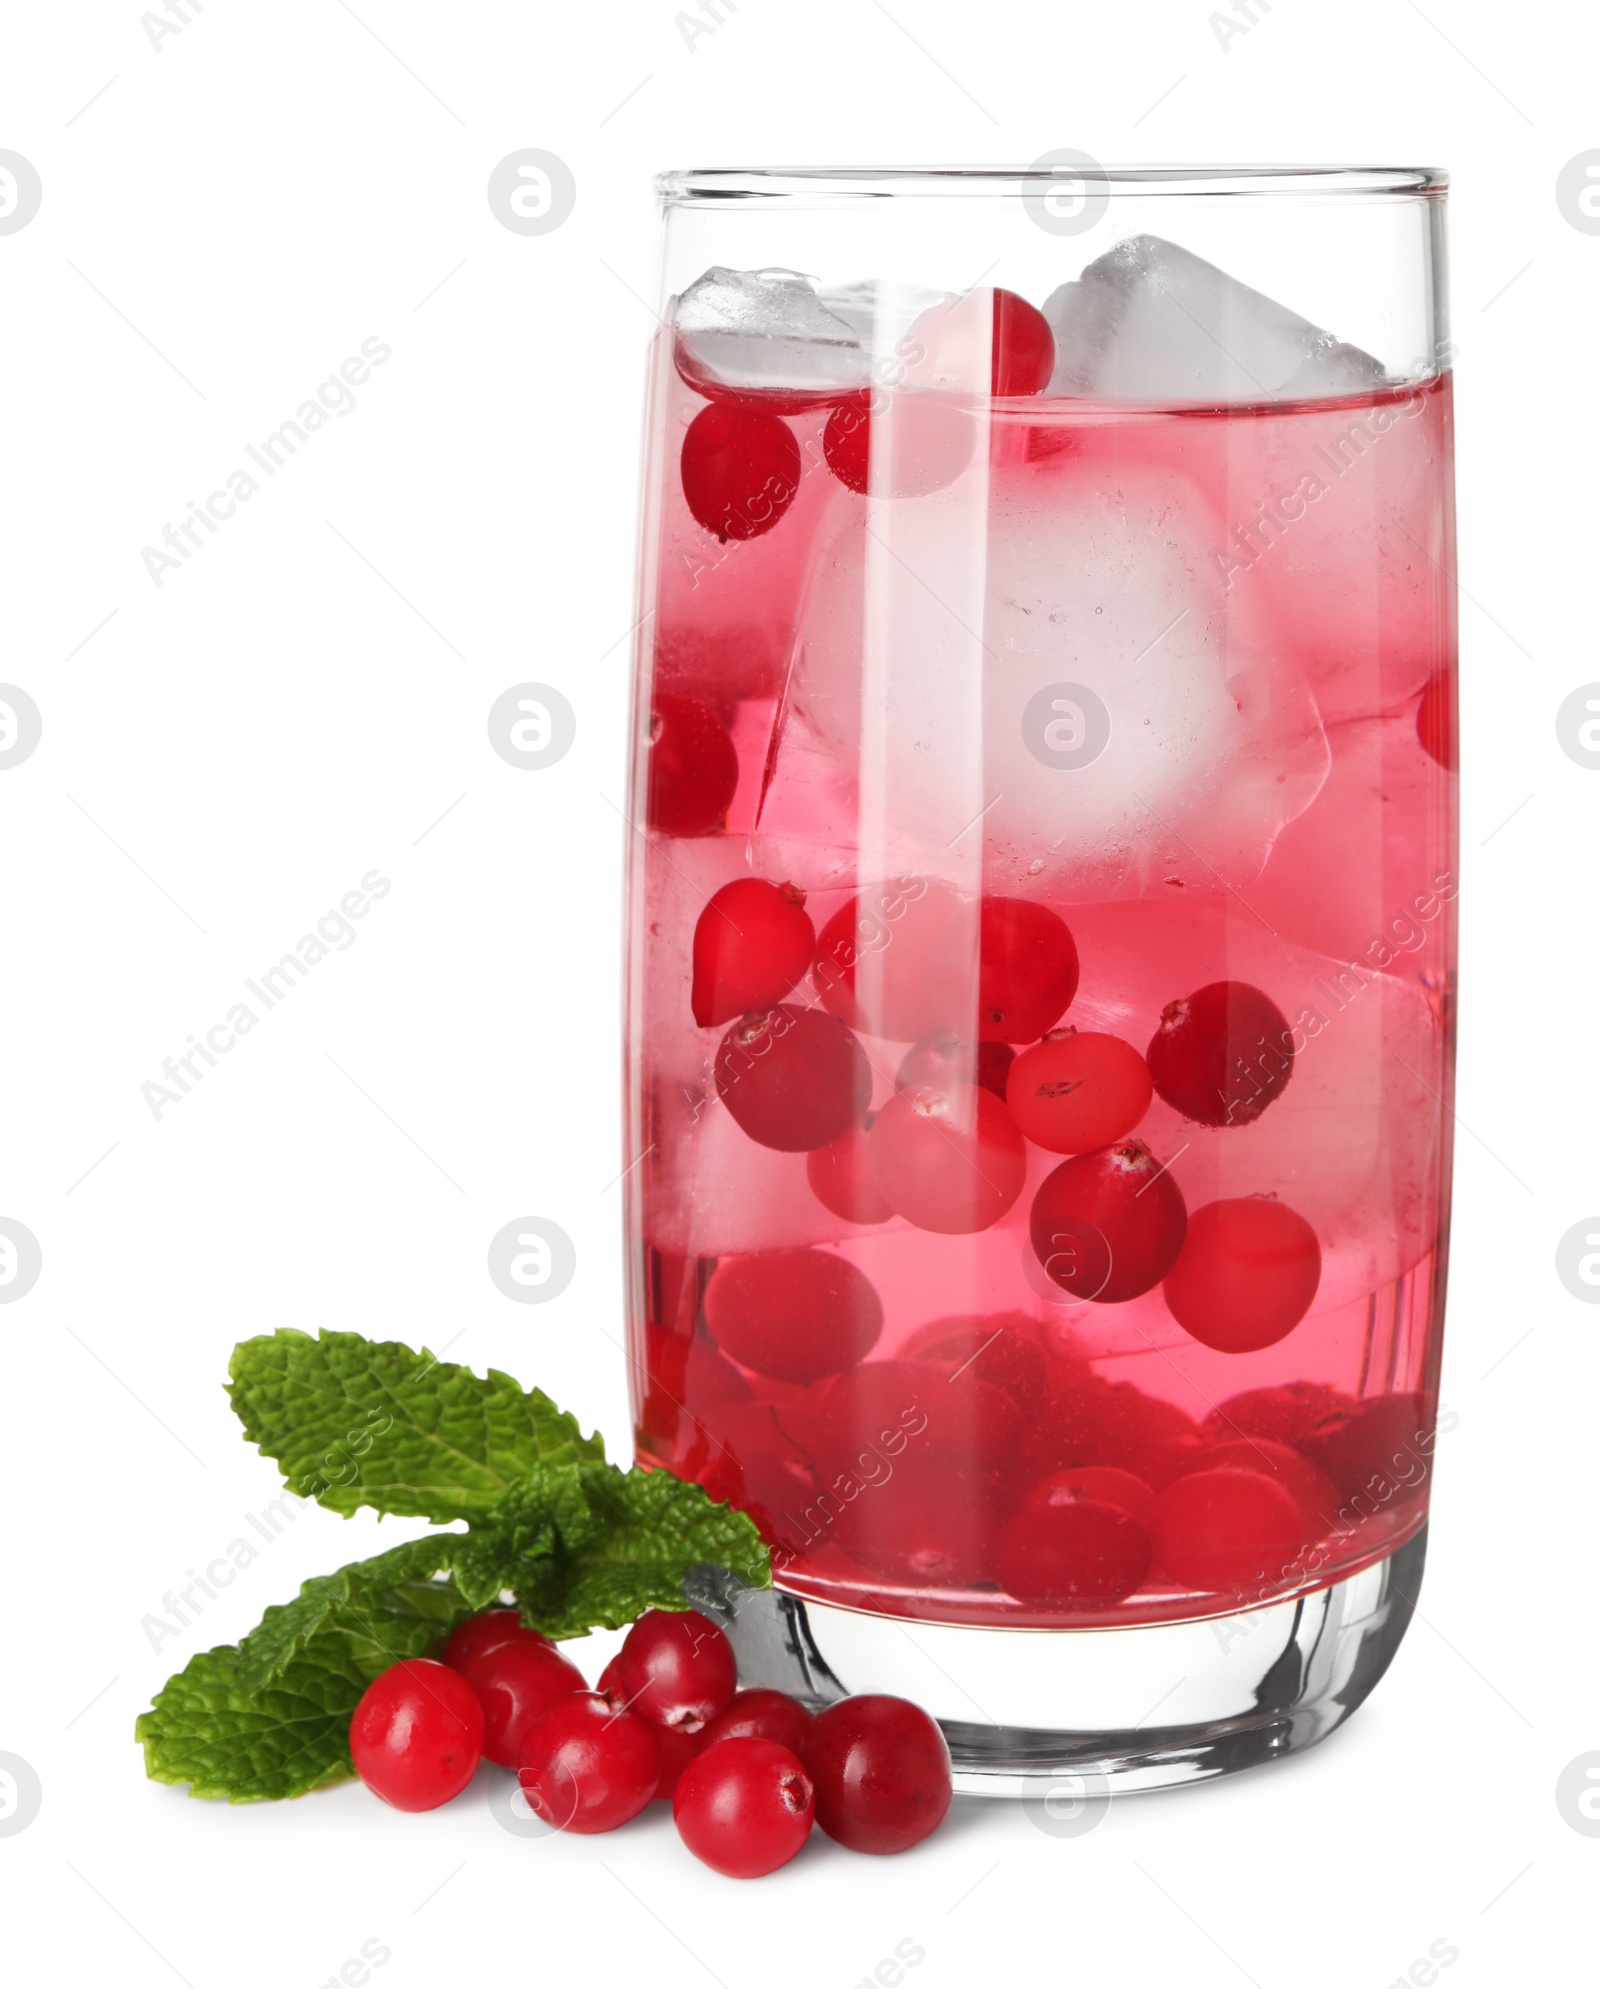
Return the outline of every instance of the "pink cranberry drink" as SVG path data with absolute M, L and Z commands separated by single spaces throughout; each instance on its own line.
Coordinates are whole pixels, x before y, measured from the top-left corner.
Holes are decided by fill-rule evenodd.
M 1327 330 L 1115 211 L 1090 243 L 1039 238 L 1070 280 L 956 288 L 844 266 L 832 282 L 750 262 L 681 282 L 653 355 L 633 802 L 628 1139 L 633 1360 L 639 1460 L 696 1480 L 757 1520 L 783 1589 L 812 1601 L 947 1624 L 1062 1629 L 1182 1623 L 1325 1588 L 1392 1555 L 1423 1526 L 1434 1455 L 1449 1172 L 1456 802 L 1450 374 Z

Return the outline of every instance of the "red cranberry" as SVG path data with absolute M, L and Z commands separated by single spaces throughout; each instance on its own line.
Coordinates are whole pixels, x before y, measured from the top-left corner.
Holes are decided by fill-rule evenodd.
M 1033 1321 L 1024 1314 L 998 1314 L 972 1317 L 953 1317 L 929 1322 L 902 1345 L 901 1356 L 934 1365 L 957 1377 L 969 1374 L 1008 1395 L 1027 1419 L 1044 1412 L 1051 1389 L 1050 1359 L 1041 1344 Z
M 889 1695 L 856 1695 L 827 1708 L 816 1718 L 808 1739 L 805 1760 L 815 1787 L 817 1822 L 828 1835 L 851 1850 L 883 1854 L 904 1851 L 933 1833 L 948 1811 L 952 1790 L 948 1748 L 936 1723 L 921 1708 Z
M 804 896 L 791 885 L 774 885 L 761 878 L 743 878 L 723 886 L 707 901 L 694 932 L 691 1010 L 698 1026 L 709 1027 L 780 1001 L 807 972 L 815 951 L 815 930 L 804 908 Z
M 1186 1205 L 1172 1176 L 1141 1141 L 1132 1140 L 1063 1162 L 1041 1183 L 1030 1213 L 1030 1232 L 1033 1249 L 1051 1280 L 1079 1299 L 1115 1304 L 1138 1296 L 1160 1283 L 1178 1257 L 1186 1229 Z
M 1082 1484 L 1080 1474 L 1066 1473 L 1046 1479 L 1027 1495 L 1015 1516 L 1000 1529 L 994 1570 L 1003 1589 L 1018 1601 L 1038 1607 L 1107 1607 L 1124 1599 L 1142 1585 L 1150 1568 L 1151 1546 L 1147 1529 L 1125 1506 L 1097 1497 Z M 1138 1486 L 1148 1502 L 1148 1488 Z
M 910 1449 L 934 1451 L 980 1472 L 999 1472 L 1016 1453 L 1023 1431 L 1023 1417 L 1011 1396 L 979 1377 L 980 1360 L 958 1374 L 924 1361 L 895 1359 L 867 1363 L 839 1373 L 819 1393 L 820 1413 L 831 1460 L 849 1467 L 860 1448 L 872 1448 L 897 1461 Z
M 806 1151 L 829 1144 L 863 1118 L 871 1095 L 871 1069 L 859 1043 L 844 1022 L 820 1011 L 781 1004 L 747 1016 L 725 1034 L 713 1065 L 717 1091 L 737 1124 L 757 1144 L 785 1152 Z
M 520 1785 L 529 1807 L 547 1824 L 577 1833 L 592 1834 L 615 1829 L 642 1811 L 654 1796 L 660 1773 L 658 1743 L 650 1723 L 630 1712 L 615 1710 L 601 1694 L 576 1692 L 557 1702 L 534 1723 L 527 1734 L 518 1771 Z
M 658 1726 L 653 1728 L 659 1756 L 659 1779 L 652 1801 L 672 1801 L 684 1772 L 699 1755 L 707 1743 L 705 1733 L 687 1733 L 677 1728 Z
M 704 1302 L 707 1327 L 720 1348 L 741 1366 L 782 1382 L 810 1383 L 861 1361 L 877 1341 L 883 1322 L 882 1304 L 871 1281 L 847 1258 L 807 1247 L 721 1258 L 706 1288 Z
M 942 1088 L 953 1083 L 977 1084 L 1004 1101 L 1007 1095 L 1007 1078 L 1016 1054 L 1009 1044 L 1000 1042 L 969 1043 L 950 1031 L 941 1031 L 912 1046 L 902 1060 L 895 1077 L 896 1090 L 913 1090 L 923 1083 Z
M 791 1750 L 765 1738 L 730 1738 L 706 1750 L 683 1775 L 674 1799 L 674 1819 L 684 1843 L 698 1859 L 724 1875 L 736 1878 L 761 1877 L 792 1860 L 810 1835 L 814 1813 L 813 1786 L 801 1762 Z
M 1117 1468 L 1158 1489 L 1196 1463 L 1205 1444 L 1188 1416 L 1173 1403 L 1148 1395 L 1130 1382 L 1113 1382 L 1058 1362 L 1047 1409 L 1029 1420 L 1012 1478 L 1023 1485 L 1039 1477 L 1087 1466 Z
M 680 471 L 685 500 L 696 521 L 721 540 L 752 540 L 775 527 L 793 500 L 800 484 L 801 456 L 795 436 L 782 419 L 769 412 L 714 404 L 703 409 L 688 427 L 682 445 Z
M 1055 366 L 1055 340 L 1049 323 L 1038 309 L 1012 291 L 997 288 L 994 292 L 994 322 L 992 356 L 992 392 L 997 396 L 1029 396 L 1041 392 L 1048 384 Z
M 452 1631 L 442 1652 L 442 1662 L 469 1677 L 475 1660 L 506 1643 L 521 1643 L 545 1650 L 554 1650 L 553 1641 L 524 1624 L 517 1608 L 494 1608 L 467 1618 Z
M 1175 1480 L 1157 1498 L 1154 1517 L 1155 1564 L 1164 1575 L 1192 1590 L 1237 1594 L 1252 1589 L 1264 1594 L 1290 1580 L 1311 1533 L 1297 1499 L 1273 1477 L 1256 1470 L 1226 1468 L 1198 1471 Z
M 1210 1126 L 1237 1126 L 1252 1123 L 1282 1092 L 1290 1078 L 1295 1051 L 1289 1023 L 1264 992 L 1243 982 L 1215 981 L 1163 1009 L 1160 1025 L 1145 1054 L 1157 1094 L 1186 1117 Z
M 856 493 L 899 499 L 930 494 L 956 481 L 972 457 L 978 432 L 970 413 L 938 396 L 860 392 L 835 405 L 823 431 L 823 452 L 828 468 L 838 480 Z
M 1067 925 L 1046 906 L 1020 899 L 984 897 L 979 920 L 978 1028 L 982 1040 L 1013 1043 L 1037 1040 L 1056 1023 L 1074 998 L 1080 977 L 1076 946 Z
M 720 1627 L 698 1612 L 649 1609 L 636 1620 L 607 1672 L 609 1688 L 632 1713 L 657 1725 L 676 1727 L 695 1734 L 731 1702 L 736 1688 L 736 1666 L 732 1648 Z
M 959 1453 L 912 1450 L 888 1458 L 868 1440 L 857 1447 L 853 1462 L 833 1477 L 834 1502 L 819 1500 L 819 1510 L 832 1515 L 831 1536 L 854 1560 L 881 1577 L 919 1590 L 963 1588 L 992 1577 L 995 1538 L 1002 1514 L 994 1480 L 976 1473 Z M 838 1504 L 840 1481 L 850 1489 L 852 1495 Z
M 822 1437 L 818 1418 L 791 1405 L 757 1400 L 712 1407 L 699 1419 L 703 1443 L 687 1470 L 717 1502 L 730 1504 L 750 1517 L 769 1546 L 793 1553 L 804 1545 L 807 1537 L 805 1514 L 818 1494 Z
M 1223 1442 L 1247 1438 L 1266 1438 L 1297 1446 L 1318 1426 L 1353 1409 L 1353 1399 L 1328 1384 L 1304 1380 L 1246 1391 L 1219 1404 L 1202 1425 L 1207 1436 Z
M 1255 1196 L 1211 1202 L 1190 1214 L 1183 1247 L 1162 1288 L 1170 1312 L 1192 1337 L 1214 1350 L 1235 1354 L 1254 1352 L 1280 1341 L 1301 1321 L 1313 1303 L 1320 1279 L 1321 1253 L 1316 1233 L 1303 1217 L 1277 1200 Z
M 752 1737 L 771 1741 L 801 1756 L 812 1721 L 812 1714 L 795 1700 L 782 1692 L 764 1688 L 753 1688 L 738 1692 L 730 1705 L 709 1724 L 700 1737 L 708 1747 L 724 1739 Z
M 1416 720 L 1419 743 L 1436 763 L 1449 772 L 1458 771 L 1458 755 L 1456 703 L 1454 672 L 1446 668 L 1430 678 L 1419 703 Z
M 895 1212 L 919 1228 L 944 1234 L 969 1235 L 994 1225 L 1010 1210 L 1026 1182 L 1026 1147 L 1002 1102 L 989 1091 L 972 1085 L 924 1086 L 896 1093 L 876 1115 L 871 1135 L 871 1158 L 875 1183 Z
M 824 924 L 818 938 L 813 980 L 825 1006 L 854 1028 L 893 1040 L 914 1042 L 954 1025 L 951 959 L 959 961 L 972 945 L 977 911 L 945 882 L 905 877 L 867 888 L 842 904 Z
M 349 1737 L 353 1765 L 364 1784 L 392 1807 L 408 1812 L 434 1809 L 458 1795 L 471 1779 L 480 1759 L 484 1730 L 483 1712 L 472 1688 L 458 1672 L 442 1663 L 419 1659 L 396 1662 L 366 1688 L 352 1718 Z
M 988 349 L 990 390 L 994 395 L 1027 396 L 1040 392 L 1048 383 L 1054 367 L 1055 341 L 1047 320 L 1034 306 L 1010 290 L 980 287 L 956 299 L 947 299 L 923 312 L 910 329 L 908 375 L 917 388 L 942 387 L 968 392 L 978 388 L 974 365 L 985 344 Z
M 832 1213 L 849 1222 L 865 1226 L 880 1224 L 891 1219 L 894 1211 L 877 1187 L 871 1171 L 869 1135 L 875 1115 L 869 1113 L 862 1126 L 853 1126 L 826 1146 L 812 1149 L 806 1156 L 807 1180 L 818 1201 Z
M 713 1404 L 750 1398 L 750 1382 L 705 1339 L 673 1332 L 650 1323 L 645 1328 L 645 1358 L 642 1370 L 635 1359 L 635 1372 L 642 1383 L 639 1434 L 663 1446 L 674 1446 L 685 1436 L 684 1425 L 689 1425 L 690 1441 L 695 1417 Z
M 660 692 L 654 696 L 649 720 L 646 815 L 649 827 L 667 836 L 702 837 L 721 829 L 738 783 L 738 762 L 734 744 L 712 708 L 698 697 Z
M 1205 1470 L 1235 1469 L 1259 1471 L 1271 1477 L 1293 1496 L 1305 1517 L 1312 1535 L 1321 1535 L 1335 1525 L 1338 1499 L 1334 1486 L 1324 1473 L 1293 1447 L 1268 1438 L 1258 1437 L 1225 1442 L 1205 1452 L 1198 1467 Z
M 1013 1119 L 1026 1139 L 1051 1151 L 1073 1155 L 1091 1152 L 1126 1138 L 1145 1117 L 1154 1089 L 1145 1059 L 1130 1045 L 1114 1036 L 1068 1029 L 1054 1032 L 1018 1055 L 1008 1074 L 1005 1095 Z
M 1363 1518 L 1423 1484 L 1429 1474 L 1435 1437 L 1436 1404 L 1432 1397 L 1416 1393 L 1397 1393 L 1361 1399 L 1326 1417 L 1305 1435 L 1298 1446 L 1330 1478 L 1342 1507 Z
M 483 1754 L 506 1767 L 516 1767 L 528 1728 L 560 1698 L 588 1689 L 581 1672 L 554 1650 L 512 1641 L 478 1657 L 467 1676 L 484 1712 Z

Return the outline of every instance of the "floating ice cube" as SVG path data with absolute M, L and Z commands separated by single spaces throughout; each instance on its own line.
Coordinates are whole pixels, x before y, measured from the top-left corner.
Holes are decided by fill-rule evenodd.
M 1174 876 L 1193 894 L 1245 885 L 1260 873 L 1279 831 L 1316 797 L 1330 762 L 1318 712 L 1304 677 L 1254 603 L 1226 590 L 1211 552 L 1222 529 L 1198 490 L 1185 476 L 1130 459 L 1084 432 L 1079 447 L 1035 462 L 975 466 L 956 486 L 926 498 L 841 509 L 819 564 L 788 693 L 797 747 L 831 754 L 858 789 L 860 817 L 884 824 L 878 853 L 884 870 L 941 868 L 960 885 L 979 842 L 989 888 L 1072 901 L 1162 888 Z M 1102 750 L 1085 764 L 1064 763 L 1049 750 L 1080 713 L 1098 707 L 1110 729 Z M 788 734 L 778 739 L 768 800 L 781 816 Z M 875 677 L 862 668 L 871 644 L 890 653 Z M 1039 700 L 1063 706 L 1056 731 Z
M 868 385 L 870 353 L 859 334 L 860 298 L 847 292 L 843 300 L 855 309 L 850 320 L 825 306 L 813 279 L 788 269 L 738 271 L 716 266 L 700 277 L 677 298 L 673 315 L 679 368 L 691 385 L 714 394 L 718 388 L 796 406 L 837 397 Z
M 1119 400 L 1215 404 L 1330 397 L 1372 389 L 1386 378 L 1380 362 L 1177 245 L 1149 234 L 1119 242 L 1050 296 L 1042 308 L 1056 338 L 1057 362 L 1048 393 Z

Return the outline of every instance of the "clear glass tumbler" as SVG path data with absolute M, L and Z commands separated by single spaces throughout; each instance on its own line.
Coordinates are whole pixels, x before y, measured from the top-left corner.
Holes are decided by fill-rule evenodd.
M 1311 1743 L 1357 1706 L 1394 1653 L 1419 1580 L 1436 1431 L 1451 1132 L 1456 786 L 1451 394 L 1443 274 L 1444 175 L 1424 169 L 1106 169 L 1066 156 L 1028 170 L 695 172 L 665 176 L 662 326 L 652 347 L 642 540 L 628 928 L 628 1250 L 638 1455 L 749 1511 L 773 1549 L 776 1591 L 755 1595 L 706 1570 L 696 1599 L 728 1620 L 747 1675 L 822 1700 L 847 1689 L 903 1692 L 944 1722 L 961 1787 L 1026 1795 L 1066 1772 L 1140 1788 L 1223 1773 Z

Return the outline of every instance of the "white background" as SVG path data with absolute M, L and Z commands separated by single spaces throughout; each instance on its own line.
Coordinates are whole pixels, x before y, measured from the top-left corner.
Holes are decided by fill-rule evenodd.
M 39 1771 L 42 1813 L 0 1847 L 6 1975 L 18 1981 L 315 1989 L 371 1939 L 390 1948 L 381 1989 L 465 1980 L 854 1985 L 909 1939 L 917 1988 L 1017 1979 L 1383 1989 L 1439 1941 L 1458 1949 L 1449 1985 L 1569 1980 L 1590 1953 L 1600 1846 L 1557 1812 L 1560 1769 L 1597 1747 L 1591 1455 L 1599 1320 L 1556 1281 L 1556 1241 L 1596 1207 L 1593 857 L 1600 778 L 1558 750 L 1556 706 L 1599 671 L 1593 629 L 1594 312 L 1600 245 L 1557 211 L 1557 171 L 1600 140 L 1592 92 L 1600 35 L 1576 10 L 1281 0 L 1223 50 L 1203 0 L 1110 7 L 744 0 L 690 50 L 668 0 L 560 7 L 211 0 L 155 52 L 134 0 L 12 9 L 0 86 L 0 140 L 39 168 L 43 209 L 0 247 L 5 644 L 0 672 L 38 700 L 44 743 L 0 782 L 7 1053 L 0 1207 L 41 1239 L 44 1276 L 0 1321 L 0 1455 L 10 1560 L 0 1744 Z M 423 1818 L 388 1812 L 356 1785 L 296 1803 L 229 1809 L 144 1782 L 131 1722 L 166 1675 L 317 1573 L 399 1535 L 311 1508 L 186 1631 L 154 1653 L 141 1622 L 277 1493 L 276 1473 L 241 1441 L 219 1386 L 235 1339 L 282 1324 L 358 1328 L 536 1379 L 626 1453 L 616 1175 L 620 824 L 642 361 L 656 271 L 651 173 L 687 164 L 1026 161 L 1068 144 L 1108 161 L 1373 159 L 1449 166 L 1460 420 L 1465 738 L 1461 1142 L 1445 1397 L 1460 1425 L 1441 1447 L 1424 1614 L 1369 1707 L 1320 1751 L 1203 1791 L 1120 1800 L 1092 1836 L 1058 1842 L 1014 1808 L 962 1803 L 938 1838 L 900 1861 L 855 1859 L 820 1838 L 781 1876 L 741 1889 L 693 1863 L 661 1810 L 614 1838 L 522 1841 L 497 1828 L 477 1793 Z M 373 334 L 393 355 L 330 425 L 158 590 L 139 554 Z M 139 1090 L 374 866 L 394 888 L 316 973 L 159 1123 Z M 488 750 L 489 703 L 526 677 L 560 686 L 578 712 L 577 745 L 557 768 L 518 773 Z M 511 1305 L 485 1274 L 490 1234 L 536 1212 L 576 1239 L 576 1281 L 546 1308 Z M 500 227 L 484 198 L 490 168 L 524 145 L 559 153 L 579 187 L 573 218 L 540 239 Z

